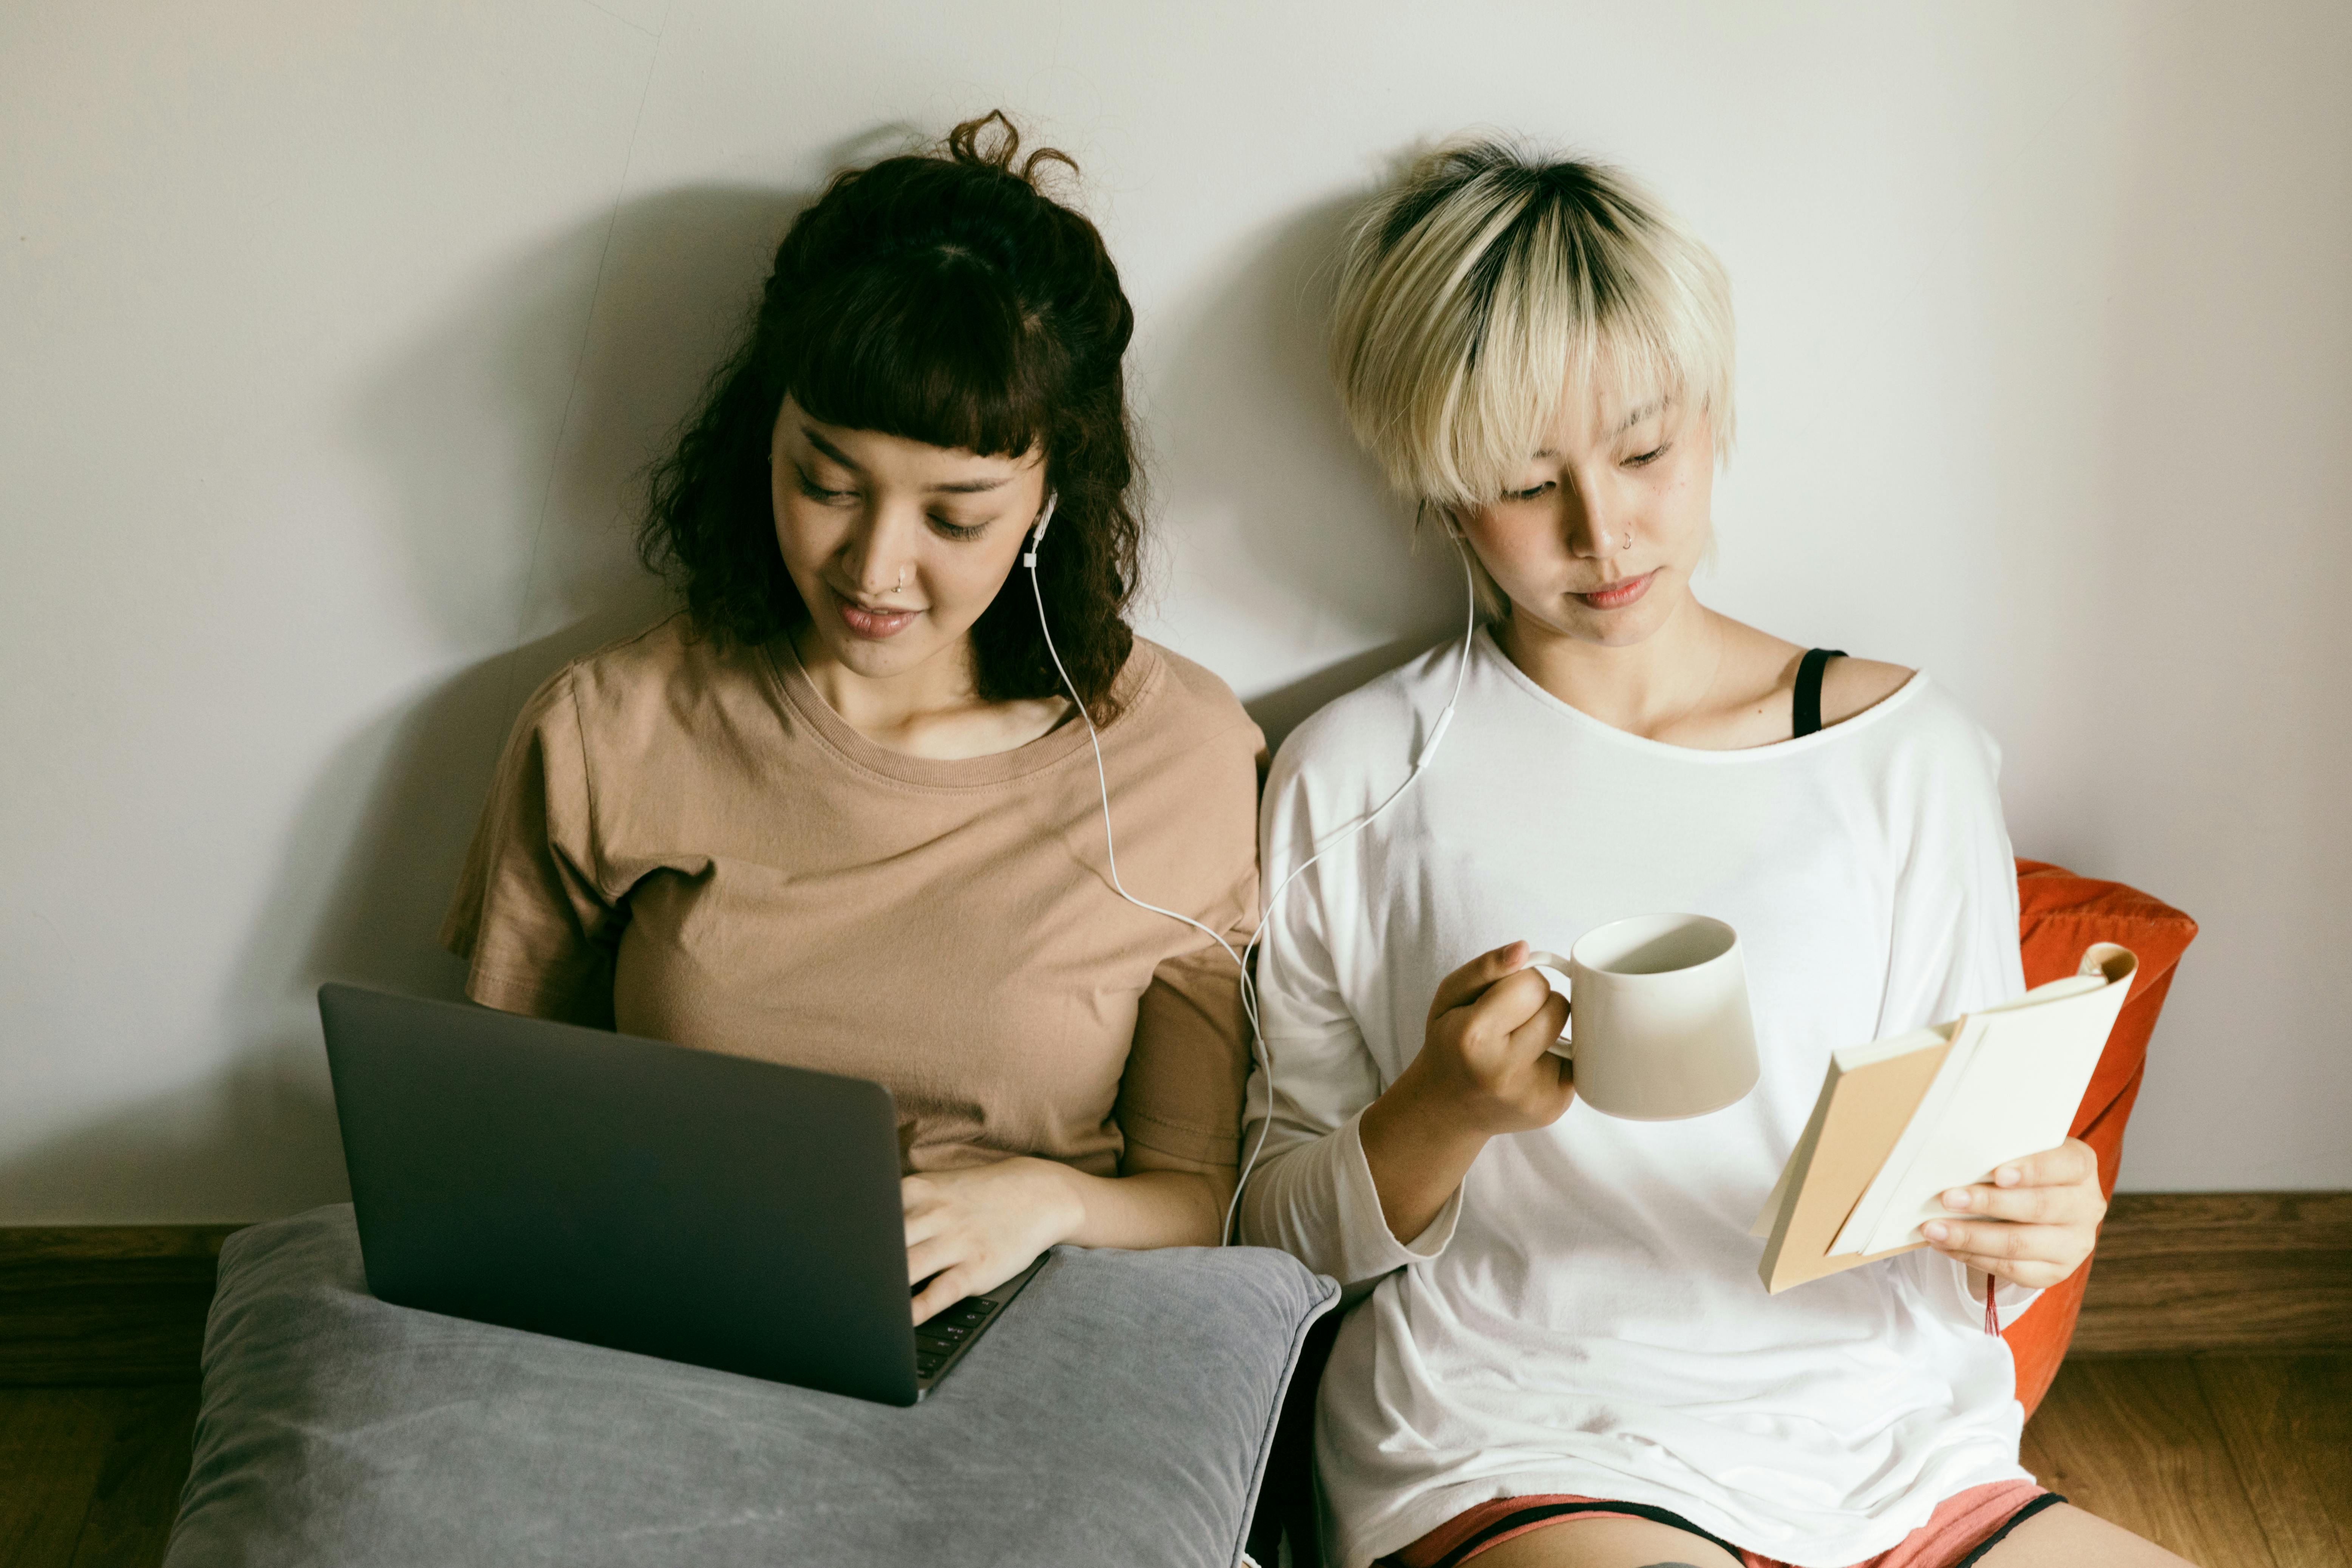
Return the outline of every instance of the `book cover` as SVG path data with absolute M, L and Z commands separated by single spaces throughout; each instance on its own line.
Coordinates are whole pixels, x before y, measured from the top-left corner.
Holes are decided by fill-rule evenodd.
M 2101 942 L 2086 951 L 2079 974 L 1940 1026 L 1842 1050 L 1833 1055 L 1813 1111 L 1751 1231 L 1767 1238 L 1759 1275 L 1770 1293 L 1924 1245 L 1919 1224 L 1943 1214 L 1941 1193 L 1984 1180 L 2000 1163 L 2063 1142 L 2129 988 L 2137 960 L 2124 948 Z

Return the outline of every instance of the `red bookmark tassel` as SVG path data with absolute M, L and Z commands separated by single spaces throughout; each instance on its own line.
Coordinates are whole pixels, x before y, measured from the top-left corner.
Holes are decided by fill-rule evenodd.
M 1985 1333 L 1997 1337 L 2002 1332 L 1999 1320 L 1996 1300 L 1998 1279 L 1987 1273 L 1986 1277 L 1985 1314 Z

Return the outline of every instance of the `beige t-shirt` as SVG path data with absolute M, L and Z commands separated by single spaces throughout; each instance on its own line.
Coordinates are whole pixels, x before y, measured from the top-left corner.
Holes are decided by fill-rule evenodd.
M 690 638 L 682 616 L 567 665 L 535 693 L 516 722 L 442 935 L 470 965 L 467 994 L 488 1005 L 882 1082 L 898 1104 L 903 1168 L 929 1171 L 1033 1153 L 1102 1175 L 1139 1169 L 1231 1170 L 1249 1052 L 1234 964 L 1198 930 L 1123 902 L 1109 886 L 1099 786 L 1085 726 L 1072 722 L 1007 753 L 953 762 L 909 757 L 869 742 L 825 706 L 785 641 L 752 649 Z M 1240 949 L 1256 919 L 1255 805 L 1262 734 L 1213 673 L 1139 639 L 1117 685 L 1121 714 L 1101 732 L 1122 881 L 1134 896 L 1199 919 Z

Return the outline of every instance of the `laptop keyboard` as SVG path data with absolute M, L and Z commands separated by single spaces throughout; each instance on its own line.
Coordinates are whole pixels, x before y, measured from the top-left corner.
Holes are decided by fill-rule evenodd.
M 998 1311 L 1001 1303 L 974 1296 L 950 1307 L 916 1327 L 916 1368 L 919 1378 L 928 1379 L 935 1375 L 947 1361 Z

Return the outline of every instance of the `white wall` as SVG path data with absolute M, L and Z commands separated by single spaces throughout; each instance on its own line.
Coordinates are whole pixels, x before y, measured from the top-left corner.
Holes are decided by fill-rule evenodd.
M 0 1222 L 248 1219 L 342 1194 L 310 990 L 327 975 L 448 993 L 456 974 L 431 940 L 499 739 L 525 691 L 554 663 L 649 618 L 657 601 L 626 549 L 627 479 L 686 408 L 788 215 L 832 167 L 1001 102 L 1076 155 L 1142 319 L 1134 374 L 1154 453 L 1160 559 L 1152 632 L 1222 671 L 1275 729 L 1448 624 L 1451 566 L 1405 552 L 1401 516 L 1346 444 L 1318 371 L 1316 273 L 1344 206 L 1414 140 L 1475 123 L 1507 126 L 1625 162 L 1664 190 L 1727 259 L 1742 315 L 1742 450 L 1720 490 L 1716 604 L 1789 637 L 1929 667 L 2002 739 L 2018 847 L 2147 887 L 2203 921 L 2158 1036 L 2124 1170 L 2137 1188 L 2352 1187 L 2352 1059 L 2330 960 L 2351 941 L 2347 479 L 2352 478 L 2352 15 L 2335 4 L 1837 5 L 1326 3 L 1228 5 L 591 0 L 178 5 L 39 0 L 0 10 Z

